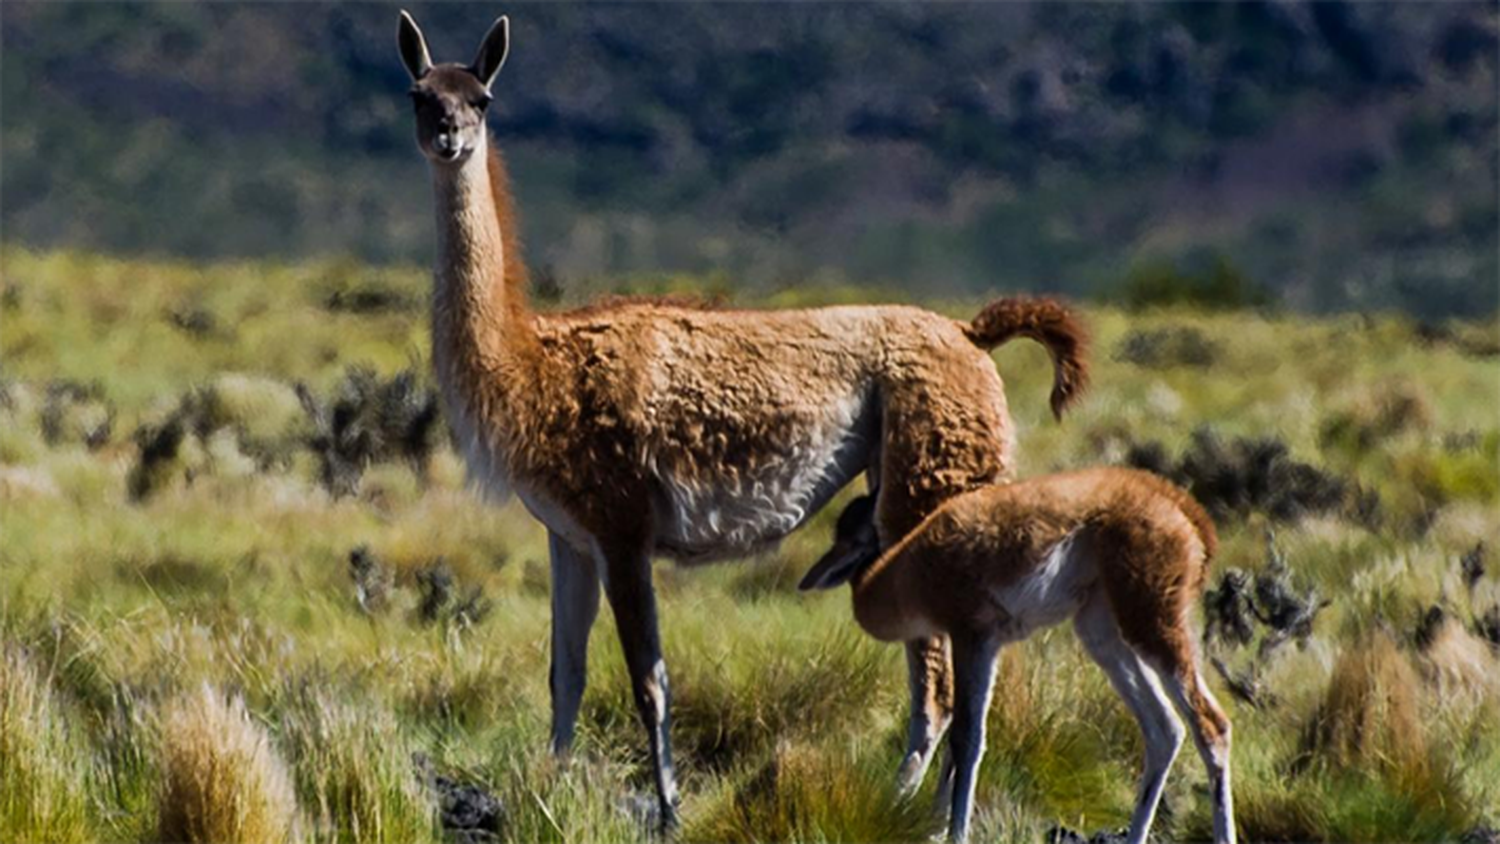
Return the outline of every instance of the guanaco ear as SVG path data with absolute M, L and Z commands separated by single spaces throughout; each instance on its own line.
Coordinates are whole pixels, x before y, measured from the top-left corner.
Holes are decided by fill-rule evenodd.
M 414 20 L 405 10 L 401 10 L 398 28 L 398 44 L 402 61 L 413 81 L 419 80 L 431 70 L 432 64 L 424 36 Z
M 482 41 L 471 69 L 488 90 L 508 56 L 509 42 L 509 25 L 507 16 L 501 16 L 494 23 Z
M 838 543 L 823 556 L 807 573 L 799 583 L 798 590 L 804 591 L 829 589 L 847 582 L 860 570 L 880 557 L 878 547 L 845 543 Z

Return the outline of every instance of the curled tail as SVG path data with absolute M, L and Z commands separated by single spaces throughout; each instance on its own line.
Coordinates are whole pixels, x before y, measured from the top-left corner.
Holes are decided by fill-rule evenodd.
M 1088 384 L 1088 334 L 1071 310 L 1058 301 L 1049 298 L 1007 297 L 989 303 L 965 328 L 966 336 L 976 345 L 987 350 L 1000 346 L 1018 335 L 1040 342 L 1047 350 L 1054 364 L 1054 379 L 1050 402 L 1055 417 L 1060 419 L 1063 411 L 1075 402 Z

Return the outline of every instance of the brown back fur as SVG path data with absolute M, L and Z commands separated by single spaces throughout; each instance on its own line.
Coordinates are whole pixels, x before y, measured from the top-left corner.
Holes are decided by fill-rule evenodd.
M 1035 570 L 1064 539 L 1073 535 L 1099 562 L 1101 582 L 1127 640 L 1148 653 L 1191 653 L 1192 642 L 1179 622 L 1204 590 L 1208 562 L 1217 547 L 1212 523 L 1190 495 L 1159 476 L 1133 469 L 1103 468 L 1051 475 L 972 491 L 950 499 L 854 579 L 856 614 L 865 629 L 880 638 L 904 638 L 913 631 L 920 635 L 965 629 L 995 621 L 990 596 Z
M 1083 382 L 1082 333 L 1062 306 L 1037 299 L 1015 307 L 991 306 L 978 329 L 917 308 L 869 306 L 789 311 L 724 311 L 653 302 L 606 302 L 569 312 L 532 314 L 525 305 L 526 275 L 504 161 L 489 154 L 485 185 L 445 189 L 468 204 L 438 214 L 451 245 L 435 298 L 434 353 L 451 415 L 478 440 L 469 451 L 471 468 L 493 466 L 534 501 L 544 499 L 593 536 L 613 535 L 623 529 L 621 514 L 659 497 L 662 476 L 704 491 L 747 485 L 805 443 L 851 396 L 878 395 L 881 465 L 879 522 L 886 535 L 902 535 L 951 494 L 1006 479 L 1011 469 L 1012 430 L 1000 377 L 982 349 L 1015 336 L 1041 337 L 1059 364 L 1054 406 L 1061 409 Z M 489 223 L 471 216 L 474 202 L 491 204 L 496 214 Z M 497 227 L 499 244 L 485 245 Z

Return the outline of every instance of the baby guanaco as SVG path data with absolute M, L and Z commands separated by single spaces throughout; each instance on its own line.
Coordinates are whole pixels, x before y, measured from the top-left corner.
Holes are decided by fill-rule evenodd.
M 957 699 L 950 746 L 953 775 L 949 836 L 957 842 L 966 839 L 999 648 L 1070 618 L 1087 653 L 1103 670 L 1140 725 L 1145 739 L 1145 764 L 1128 840 L 1133 844 L 1146 841 L 1170 767 L 1186 735 L 1173 709 L 1181 713 L 1209 772 L 1216 843 L 1235 842 L 1230 781 L 1230 723 L 1206 686 L 1188 616 L 1201 595 L 1217 542 L 1212 520 L 1189 494 L 1156 475 L 1133 469 L 1097 468 L 984 487 L 952 498 L 882 553 L 872 517 L 872 498 L 855 499 L 839 517 L 834 545 L 802 579 L 801 589 L 823 589 L 851 581 L 856 620 L 869 634 L 887 642 L 942 635 L 950 637 Z

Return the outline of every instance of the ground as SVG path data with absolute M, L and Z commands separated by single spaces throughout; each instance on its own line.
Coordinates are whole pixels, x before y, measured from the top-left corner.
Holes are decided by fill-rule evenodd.
M 5 840 L 426 840 L 453 834 L 455 789 L 469 785 L 500 800 L 469 840 L 637 840 L 647 833 L 649 771 L 608 609 L 596 627 L 577 756 L 564 767 L 547 756 L 548 581 L 544 533 L 517 505 L 487 506 L 470 493 L 440 427 L 422 428 L 427 353 L 424 272 L 344 264 L 189 264 L 4 250 L 0 390 L 0 829 Z M 1232 567 L 1246 573 L 1250 605 L 1274 621 L 1276 594 L 1327 599 L 1303 638 L 1252 618 L 1245 646 L 1218 638 L 1206 647 L 1243 686 L 1258 684 L 1256 709 L 1211 674 L 1235 725 L 1233 765 L 1240 831 L 1246 840 L 1455 840 L 1500 820 L 1500 565 L 1490 551 L 1500 544 L 1500 361 L 1494 321 L 1421 325 L 1393 316 L 1310 318 L 1262 312 L 1127 311 L 1084 303 L 1094 340 L 1095 389 L 1060 425 L 1048 417 L 1049 366 L 1042 351 L 1019 341 L 996 354 L 1018 425 L 1022 475 L 1099 463 L 1147 462 L 1189 484 L 1214 509 L 1224 545 L 1210 585 Z M 845 591 L 801 595 L 794 583 L 828 541 L 834 507 L 766 558 L 694 570 L 657 567 L 684 802 L 683 841 L 916 841 L 941 828 L 924 794 L 901 803 L 891 788 L 904 737 L 905 671 L 899 648 L 870 641 L 854 625 Z M 1131 720 L 1064 626 L 1006 651 L 979 791 L 976 840 L 1038 841 L 1055 824 L 1088 833 L 1126 823 L 1142 746 Z M 1203 771 L 1189 751 L 1178 760 L 1159 829 L 1166 838 L 1202 839 L 1210 830 Z M 816 289 L 740 304 L 771 306 L 866 298 L 921 300 L 917 293 Z M 311 418 L 293 386 L 300 381 L 324 415 Z M 925 303 L 966 316 L 979 301 Z

